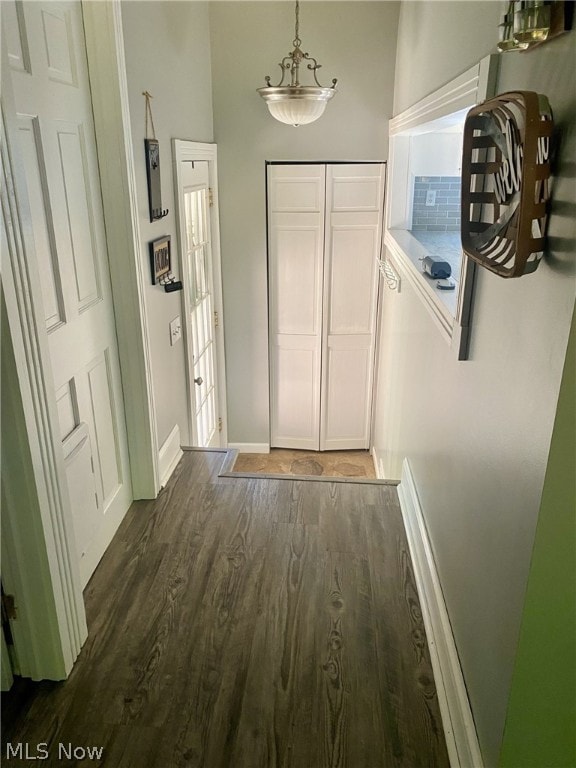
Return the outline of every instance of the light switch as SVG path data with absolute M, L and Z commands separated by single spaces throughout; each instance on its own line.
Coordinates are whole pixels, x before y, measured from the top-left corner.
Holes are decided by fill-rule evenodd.
M 171 346 L 181 339 L 182 333 L 181 320 L 180 315 L 170 322 L 170 342 Z

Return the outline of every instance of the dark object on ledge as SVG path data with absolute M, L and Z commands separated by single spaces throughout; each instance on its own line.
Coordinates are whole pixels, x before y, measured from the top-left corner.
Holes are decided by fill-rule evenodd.
M 424 273 L 435 279 L 445 279 L 450 277 L 451 273 L 451 267 L 448 262 L 435 259 L 430 256 L 428 256 L 423 259 L 422 265 Z

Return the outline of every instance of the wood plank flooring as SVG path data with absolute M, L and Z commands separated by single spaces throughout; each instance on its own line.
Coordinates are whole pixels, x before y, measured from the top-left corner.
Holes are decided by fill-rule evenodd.
M 42 765 L 133 768 L 445 768 L 449 765 L 424 629 L 395 487 L 380 485 L 218 477 L 222 453 L 187 452 L 156 502 L 135 502 L 85 591 L 90 635 L 68 682 L 35 684 L 20 693 L 17 716 L 5 727 L 3 742 L 47 743 L 50 756 Z M 57 759 L 59 744 L 105 747 L 100 760 Z M 9 759 L 3 746 L 5 764 L 38 765 L 37 760 Z M 7 714 L 15 712 L 14 695 L 7 699 Z

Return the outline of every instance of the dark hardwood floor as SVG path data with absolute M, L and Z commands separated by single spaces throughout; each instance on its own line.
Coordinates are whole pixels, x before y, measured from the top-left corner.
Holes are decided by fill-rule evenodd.
M 23 687 L 7 700 L 3 742 L 37 744 L 48 742 L 49 760 L 6 759 L 6 745 L 2 750 L 5 764 L 153 768 L 443 768 L 449 766 L 426 638 L 396 492 L 393 486 L 285 480 L 217 478 L 223 454 L 188 452 L 156 502 L 135 502 L 85 591 L 90 635 L 69 679 L 64 683 L 43 683 Z M 58 745 L 104 747 L 101 759 L 69 759 L 58 752 Z

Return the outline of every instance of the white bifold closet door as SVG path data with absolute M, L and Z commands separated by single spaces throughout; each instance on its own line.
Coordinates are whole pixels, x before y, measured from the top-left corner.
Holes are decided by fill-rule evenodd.
M 271 446 L 278 447 L 324 450 L 364 449 L 369 447 L 374 359 L 378 275 L 377 262 L 381 243 L 384 178 L 384 164 L 270 165 L 268 169 L 271 398 Z

